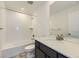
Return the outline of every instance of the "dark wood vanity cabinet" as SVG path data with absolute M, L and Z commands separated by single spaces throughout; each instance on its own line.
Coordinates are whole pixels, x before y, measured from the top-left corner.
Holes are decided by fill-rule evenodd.
M 67 57 L 63 55 L 52 49 L 45 45 L 40 42 L 39 43 L 36 39 L 35 44 L 35 57 L 38 58 L 67 58 Z
M 45 56 L 45 54 L 38 48 L 37 47 L 35 52 L 36 52 L 35 56 L 37 57 L 35 58 L 44 58 Z

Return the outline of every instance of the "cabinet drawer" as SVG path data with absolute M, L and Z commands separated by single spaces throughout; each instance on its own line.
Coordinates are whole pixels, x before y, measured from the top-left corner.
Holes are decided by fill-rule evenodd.
M 44 52 L 49 56 L 52 58 L 56 58 L 57 56 L 56 50 L 55 52 L 53 49 L 52 49 L 41 43 L 40 45 L 40 49 Z

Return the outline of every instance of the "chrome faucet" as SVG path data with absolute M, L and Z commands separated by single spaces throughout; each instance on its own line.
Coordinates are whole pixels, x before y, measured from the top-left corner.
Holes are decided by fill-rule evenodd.
M 57 33 L 56 40 L 64 40 L 63 35 L 64 34 L 58 34 Z

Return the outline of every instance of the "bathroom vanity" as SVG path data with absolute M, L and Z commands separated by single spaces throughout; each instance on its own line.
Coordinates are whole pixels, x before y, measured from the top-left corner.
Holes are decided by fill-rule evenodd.
M 64 38 L 66 40 L 58 41 L 58 40 L 55 40 L 55 38 L 50 38 L 48 39 L 48 38 L 38 38 L 35 40 L 35 56 L 36 58 L 79 58 L 79 52 L 78 51 L 79 50 L 79 40 L 76 40 L 75 38 L 69 38 L 69 37 L 66 37 Z M 72 42 L 70 40 L 73 40 Z M 69 39 L 71 39 L 69 40 Z M 74 40 L 75 40 L 75 41 Z
M 36 47 L 35 45 L 35 57 L 38 58 L 67 58 L 67 56 L 65 56 L 62 54 L 58 52 L 53 49 L 52 49 L 44 44 L 40 42 L 39 43 L 36 39 L 35 43 Z

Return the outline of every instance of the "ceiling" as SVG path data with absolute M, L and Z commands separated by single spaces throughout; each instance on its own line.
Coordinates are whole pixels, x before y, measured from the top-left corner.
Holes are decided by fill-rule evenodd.
M 14 11 L 20 12 L 26 14 L 30 14 L 31 15 L 32 14 L 39 8 L 46 2 L 48 1 L 33 1 L 33 4 L 32 5 L 30 4 L 26 1 L 6 1 L 4 2 L 6 7 L 6 8 Z
M 77 1 L 57 1 L 51 5 L 50 8 L 50 15 L 51 15 L 57 12 L 61 11 L 65 9 L 73 6 L 79 4 L 79 2 Z
M 79 4 L 79 2 L 77 1 L 54 1 L 56 2 L 52 1 L 33 1 L 33 4 L 32 5 L 30 4 L 26 1 L 5 1 L 4 4 L 5 2 L 5 7 L 8 9 L 19 12 L 26 14 L 30 14 L 31 15 L 36 12 L 39 8 L 42 8 L 40 7 L 44 5 L 44 4 L 49 2 L 51 4 L 50 9 L 50 15 L 51 15 L 57 12 L 61 11 L 74 5 L 75 5 Z

